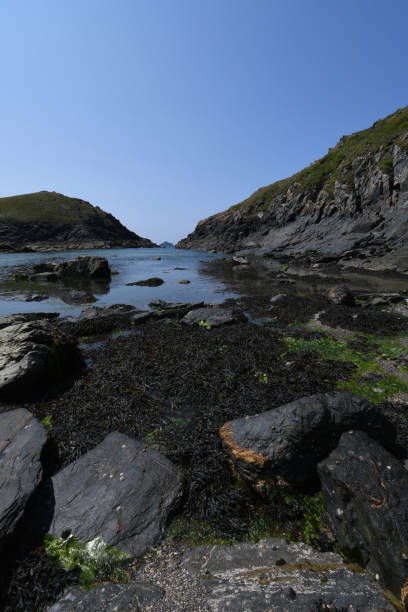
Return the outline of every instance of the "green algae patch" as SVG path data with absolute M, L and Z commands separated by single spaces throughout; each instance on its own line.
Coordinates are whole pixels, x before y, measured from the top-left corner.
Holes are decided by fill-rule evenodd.
M 44 540 L 44 545 L 46 554 L 51 557 L 62 567 L 68 570 L 78 567 L 81 571 L 81 576 L 80 583 L 85 589 L 89 589 L 95 582 L 99 582 L 107 580 L 114 582 L 128 582 L 129 576 L 123 566 L 123 562 L 131 557 L 113 547 L 107 545 L 100 536 L 86 542 L 83 542 L 77 538 L 71 536 L 65 539 L 57 538 L 47 533 Z
M 170 528 L 170 539 L 187 543 L 192 547 L 196 547 L 204 545 L 232 545 L 238 541 L 234 538 L 227 538 L 218 532 L 216 528 L 209 524 L 195 519 L 188 519 L 181 518 L 174 520 Z
M 370 401 L 379 402 L 399 392 L 408 393 L 408 384 L 396 375 L 392 375 L 386 372 L 379 362 L 383 359 L 388 360 L 398 359 L 406 350 L 397 337 L 387 338 L 374 335 L 357 334 L 347 342 L 339 341 L 329 334 L 311 340 L 289 336 L 282 338 L 286 346 L 291 352 L 315 352 L 323 359 L 328 360 L 349 362 L 355 366 L 355 370 L 350 379 L 346 381 L 336 381 L 339 389 L 348 390 Z M 397 369 L 403 374 L 408 372 L 404 367 L 398 365 Z M 377 374 L 378 378 L 371 375 Z

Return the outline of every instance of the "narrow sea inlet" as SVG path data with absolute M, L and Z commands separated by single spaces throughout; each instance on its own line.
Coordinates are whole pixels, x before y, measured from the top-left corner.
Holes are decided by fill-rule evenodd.
M 169 302 L 186 302 L 203 301 L 217 304 L 228 298 L 238 296 L 221 280 L 203 271 L 203 264 L 224 256 L 194 251 L 181 250 L 172 248 L 132 248 L 128 249 L 109 249 L 30 253 L 0 253 L 0 315 L 34 312 L 59 312 L 61 316 L 78 314 L 87 304 L 92 303 L 97 306 L 107 306 L 120 303 L 129 304 L 141 309 L 146 309 L 152 300 L 159 299 Z M 69 281 L 69 285 L 59 282 L 29 281 L 24 277 L 37 264 L 73 259 L 81 256 L 94 255 L 106 258 L 113 273 L 111 282 L 93 279 Z M 151 278 L 161 278 L 164 282 L 158 286 L 130 286 L 126 284 L 145 280 Z M 94 296 L 95 300 L 80 299 L 72 294 L 72 290 Z

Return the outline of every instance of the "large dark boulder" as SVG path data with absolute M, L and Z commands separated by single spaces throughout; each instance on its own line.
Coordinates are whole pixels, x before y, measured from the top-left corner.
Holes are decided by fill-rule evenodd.
M 56 262 L 49 262 L 37 264 L 33 267 L 34 274 L 30 276 L 30 280 L 57 280 L 73 278 L 111 279 L 111 271 L 108 262 L 106 258 L 95 256 L 80 256 L 73 260 L 67 260 Z M 54 278 L 46 278 L 46 275 L 54 275 Z
M 354 306 L 355 302 L 354 297 L 347 287 L 342 285 L 338 285 L 329 289 L 327 295 L 330 302 L 336 305 Z
M 282 539 L 269 539 L 257 543 L 244 543 L 231 546 L 216 546 L 198 547 L 186 553 L 181 560 L 182 567 L 198 576 L 206 593 L 206 604 L 211 612 L 264 612 L 271 611 L 290 612 L 316 612 L 325 610 L 367 612 L 391 611 L 395 609 L 380 588 L 367 573 L 356 571 L 355 567 L 349 568 L 337 554 L 319 552 L 302 543 L 290 543 Z
M 230 456 L 238 472 L 246 479 L 257 486 L 259 492 L 268 495 L 269 488 L 277 484 L 299 485 L 315 477 L 317 464 L 335 448 L 342 433 L 351 428 L 358 428 L 368 432 L 380 440 L 387 440 L 389 444 L 393 437 L 393 429 L 382 415 L 377 406 L 348 392 L 335 395 L 321 394 L 304 397 L 275 409 L 254 416 L 238 419 L 225 424 L 220 430 L 223 446 Z
M 79 316 L 75 317 L 63 317 L 58 324 L 58 328 L 65 333 L 75 336 L 85 336 L 100 335 L 114 330 L 130 328 L 132 316 L 137 312 L 134 306 L 123 304 L 115 304 L 110 306 L 104 307 L 91 306 L 82 310 Z
M 104 441 L 44 483 L 43 496 L 35 514 L 40 522 L 42 531 L 48 532 L 57 537 L 66 537 L 71 534 L 85 541 L 100 535 L 106 543 L 135 556 L 143 554 L 148 547 L 154 545 L 161 536 L 169 514 L 177 503 L 182 493 L 183 479 L 181 471 L 159 453 L 142 443 L 115 431 L 108 435 Z
M 338 447 L 318 467 L 324 497 L 331 525 L 340 547 L 352 552 L 372 571 L 379 574 L 384 585 L 408 605 L 408 473 L 404 466 L 379 444 L 361 431 L 350 431 L 342 435 Z
M 45 390 L 57 379 L 63 378 L 80 368 L 83 362 L 75 341 L 70 337 L 60 332 L 43 321 L 28 322 L 10 325 L 0 330 L 0 398 L 12 401 L 33 396 Z
M 12 535 L 17 523 L 22 516 L 27 502 L 33 492 L 41 480 L 43 471 L 41 461 L 41 456 L 47 437 L 46 431 L 42 425 L 30 412 L 23 408 L 19 408 L 5 413 L 0 413 L 0 552 L 8 536 Z
M 48 608 L 47 612 L 145 612 L 159 609 L 158 607 L 160 599 L 164 597 L 164 590 L 158 586 L 148 583 L 141 583 L 119 584 L 105 583 L 94 587 L 89 591 L 85 591 L 79 587 L 71 587 L 60 600 Z

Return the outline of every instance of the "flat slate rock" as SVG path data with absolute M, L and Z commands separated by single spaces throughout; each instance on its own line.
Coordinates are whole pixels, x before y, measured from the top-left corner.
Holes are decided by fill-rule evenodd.
M 0 330 L 0 397 L 12 401 L 27 397 L 32 399 L 32 395 L 46 389 L 54 379 L 63 377 L 81 366 L 82 358 L 74 340 L 63 334 L 42 320 L 10 325 Z
M 302 543 L 290 543 L 282 539 L 268 539 L 257 543 L 243 543 L 231 546 L 213 546 L 199 547 L 184 554 L 181 561 L 183 567 L 199 577 L 206 593 L 206 602 L 211 612 L 267 612 L 272 611 L 287 612 L 315 612 L 322 610 L 365 612 L 391 611 L 395 609 L 379 586 L 369 574 L 350 569 L 337 554 L 319 552 Z
M 79 587 L 74 587 L 69 589 L 60 600 L 48 608 L 47 612 L 144 612 L 158 610 L 157 605 L 159 601 L 164 595 L 164 590 L 158 586 L 148 583 L 138 583 L 122 584 L 104 583 L 104 584 L 94 587 L 89 591 L 85 591 Z
M 265 488 L 258 491 L 267 494 L 268 488 L 283 481 L 295 485 L 316 477 L 317 464 L 335 448 L 342 433 L 352 428 L 363 429 L 378 439 L 391 443 L 394 435 L 393 428 L 381 413 L 376 405 L 348 392 L 337 394 L 318 394 L 301 398 L 283 406 L 254 416 L 238 419 L 225 424 L 219 431 L 224 446 L 242 477 L 254 484 Z
M 42 451 L 47 439 L 46 431 L 40 422 L 24 407 L 4 413 L 0 413 L 0 550 L 6 538 L 11 535 L 18 521 L 23 514 L 26 503 L 42 478 L 42 465 L 40 459 Z
M 43 530 L 59 538 L 71 534 L 85 541 L 100 535 L 106 543 L 134 556 L 139 556 L 158 541 L 164 529 L 168 515 L 177 503 L 182 493 L 183 479 L 181 471 L 162 455 L 144 444 L 117 432 L 108 435 L 104 441 L 58 473 L 45 483 L 44 490 L 48 492 L 48 508 L 40 509 L 39 515 L 48 516 L 49 525 L 43 525 Z
M 214 327 L 233 322 L 238 319 L 231 309 L 227 309 L 215 307 L 205 307 L 203 308 L 197 308 L 187 313 L 181 320 L 182 323 L 189 325 L 199 324 L 202 321 Z
M 380 575 L 383 585 L 408 605 L 408 473 L 403 464 L 363 432 L 355 431 L 343 434 L 337 448 L 318 467 L 324 497 L 331 525 L 340 547 L 345 547 L 356 552 L 370 570 Z
M 45 320 L 50 320 L 55 319 L 59 317 L 59 313 L 43 313 L 39 312 L 37 313 L 22 313 L 10 315 L 0 316 L 0 330 L 11 325 L 19 323 L 24 323 L 32 321 Z

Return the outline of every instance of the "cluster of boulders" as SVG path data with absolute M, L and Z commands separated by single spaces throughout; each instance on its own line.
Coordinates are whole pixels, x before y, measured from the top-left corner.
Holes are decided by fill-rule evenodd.
M 394 446 L 395 434 L 392 426 L 374 404 L 348 393 L 338 395 L 320 394 L 300 399 L 281 407 L 255 416 L 239 419 L 225 424 L 220 431 L 223 444 L 237 472 L 264 497 L 271 499 L 277 487 L 289 488 L 309 483 L 319 476 L 331 527 L 340 548 L 353 554 L 378 580 L 407 606 L 408 602 L 408 473 L 403 464 L 390 450 L 398 453 L 398 448 Z
M 28 280 L 37 282 L 40 281 L 52 282 L 72 278 L 111 279 L 111 271 L 106 258 L 95 256 L 80 256 L 73 260 L 66 260 L 55 262 L 47 262 L 35 264 L 32 269 L 32 273 L 28 276 Z
M 99 536 L 108 544 L 134 556 L 140 556 L 160 539 L 169 514 L 179 502 L 183 489 L 183 476 L 180 470 L 158 452 L 127 436 L 116 432 L 109 434 L 103 442 L 50 478 L 43 478 L 47 466 L 43 465 L 47 440 L 47 432 L 41 423 L 26 409 L 21 408 L 0 414 L 0 555 L 3 563 L 7 563 L 6 552 L 14 549 L 13 543 L 22 541 L 40 542 L 46 533 L 65 539 L 74 536 L 87 541 Z M 140 585 L 126 588 L 119 593 L 117 587 L 111 587 L 99 593 L 99 601 L 95 604 L 95 594 L 88 597 L 89 601 L 85 608 L 74 607 L 75 596 L 84 597 L 84 592 L 71 594 L 65 604 L 55 608 L 59 610 L 74 609 L 96 610 L 115 609 L 103 606 L 104 598 L 115 603 L 134 600 L 145 595 L 154 599 L 158 594 Z

